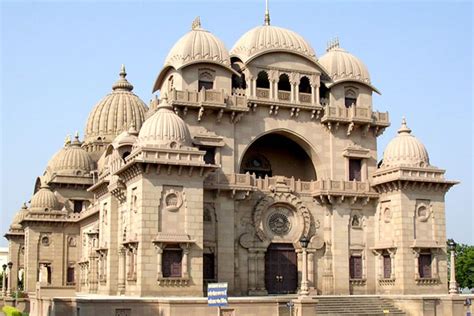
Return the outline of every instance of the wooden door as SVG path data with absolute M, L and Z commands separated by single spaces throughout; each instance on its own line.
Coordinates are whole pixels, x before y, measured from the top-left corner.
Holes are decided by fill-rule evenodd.
M 294 248 L 291 244 L 271 244 L 268 249 L 265 258 L 265 282 L 266 288 L 269 294 L 280 294 L 295 293 L 297 288 L 297 280 L 298 272 L 297 274 L 296 254 Z
M 384 272 L 383 277 L 387 279 L 391 277 L 391 257 L 388 255 L 384 255 L 383 258 L 383 270 Z

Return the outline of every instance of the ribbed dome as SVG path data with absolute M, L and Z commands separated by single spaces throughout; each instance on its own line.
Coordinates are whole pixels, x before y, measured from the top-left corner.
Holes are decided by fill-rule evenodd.
M 405 119 L 403 119 L 401 128 L 398 131 L 398 135 L 390 141 L 385 150 L 383 157 L 382 167 L 404 166 L 417 167 L 425 167 L 429 166 L 429 158 L 428 153 L 424 145 L 415 137 L 411 134 L 411 130 L 407 127 Z
M 13 229 L 21 229 L 22 227 L 20 223 L 25 218 L 28 213 L 28 209 L 27 209 L 26 205 L 23 205 L 20 210 L 16 213 L 13 219 L 10 227 Z
M 81 147 L 81 143 L 77 134 L 76 139 L 71 143 L 66 145 L 66 147 L 59 151 L 52 159 L 51 165 L 47 171 L 52 174 L 54 173 L 62 175 L 88 175 L 92 169 L 93 163 L 91 158 L 89 154 Z
M 179 39 L 170 51 L 165 61 L 165 66 L 171 66 L 178 70 L 179 69 L 190 64 L 201 62 L 208 62 L 220 64 L 226 67 L 230 67 L 230 57 L 224 43 L 214 35 L 208 31 L 202 28 L 198 17 L 193 23 L 192 30 Z
M 59 207 L 59 203 L 54 193 L 50 190 L 49 185 L 43 184 L 38 192 L 35 193 L 31 200 L 30 209 L 34 211 L 44 211 L 57 210 Z
M 332 80 L 336 83 L 342 81 L 357 81 L 371 86 L 370 76 L 367 68 L 361 60 L 338 46 L 340 44 L 337 42 L 331 44 L 327 51 L 319 60 L 320 63 L 327 71 Z
M 156 112 L 149 118 L 145 121 L 139 133 L 138 139 L 141 145 L 168 145 L 173 142 L 186 146 L 191 146 L 191 136 L 188 128 L 186 124 L 171 108 L 167 102 L 166 94 L 164 94 Z
M 113 91 L 102 99 L 93 109 L 90 113 L 85 129 L 85 143 L 88 144 L 97 141 L 111 142 L 119 134 L 133 125 L 138 129 L 141 127 L 145 119 L 145 114 L 147 108 L 144 102 L 132 92 L 133 86 L 127 81 L 125 67 L 122 66 L 119 79 L 112 87 Z
M 300 35 L 290 30 L 284 28 L 268 25 L 262 25 L 254 28 L 244 34 L 235 44 L 230 52 L 231 56 L 237 56 L 245 63 L 255 56 L 265 52 L 280 51 L 285 51 L 298 54 L 314 60 L 316 62 L 316 55 L 310 44 Z

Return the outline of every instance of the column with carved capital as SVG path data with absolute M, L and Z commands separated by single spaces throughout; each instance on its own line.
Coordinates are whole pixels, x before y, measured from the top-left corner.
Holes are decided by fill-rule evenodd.
M 419 279 L 420 278 L 419 269 L 419 253 L 416 251 L 414 251 L 414 258 L 415 274 L 415 279 Z
M 157 279 L 161 279 L 163 276 L 162 271 L 162 262 L 163 248 L 164 248 L 162 243 L 155 243 L 155 246 L 157 254 Z
M 6 265 L 4 264 L 2 268 L 3 268 L 2 273 L 2 296 L 5 296 L 6 294 Z
M 126 267 L 125 269 L 126 261 L 126 249 L 122 246 L 119 250 L 118 275 L 118 295 L 124 295 L 125 293 L 125 273 Z
M 7 272 L 7 287 L 6 296 L 11 296 L 12 290 L 12 267 L 9 262 L 9 266 Z

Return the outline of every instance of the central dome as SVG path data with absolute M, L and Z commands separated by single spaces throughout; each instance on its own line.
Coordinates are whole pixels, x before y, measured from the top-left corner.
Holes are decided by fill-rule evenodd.
M 290 30 L 279 27 L 273 26 L 269 25 L 258 26 L 245 33 L 235 44 L 231 50 L 230 54 L 239 58 L 245 63 L 246 63 L 255 57 L 268 52 L 290 52 L 316 61 L 316 56 L 315 52 L 309 43 L 300 35 Z

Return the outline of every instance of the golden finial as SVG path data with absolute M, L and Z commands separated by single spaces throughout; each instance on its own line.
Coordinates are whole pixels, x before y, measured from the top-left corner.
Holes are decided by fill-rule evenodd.
M 192 30 L 202 29 L 201 28 L 201 23 L 200 18 L 201 17 L 197 16 L 192 23 Z
M 264 25 L 269 26 L 270 24 L 270 16 L 269 11 L 268 0 L 265 0 L 265 12 Z

